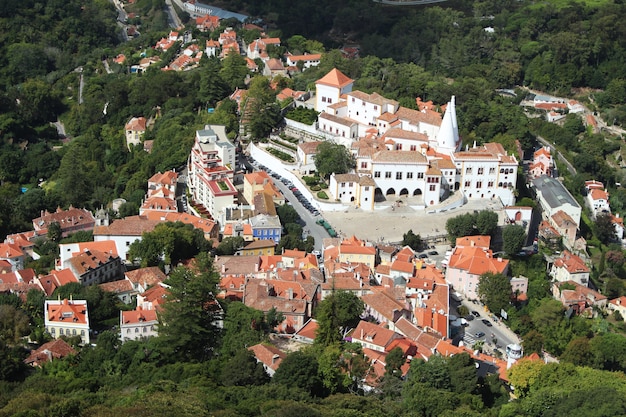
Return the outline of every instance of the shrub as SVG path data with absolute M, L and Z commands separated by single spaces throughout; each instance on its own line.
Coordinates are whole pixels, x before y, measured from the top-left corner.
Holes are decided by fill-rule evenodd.
M 328 189 L 329 186 L 325 183 L 321 183 L 318 185 L 322 188 L 320 189 Z
M 315 185 L 310 187 L 311 191 L 320 191 L 321 189 L 322 188 L 318 185 Z
M 308 187 L 309 186 L 314 186 L 318 184 L 319 178 L 307 176 L 303 176 L 302 179 Z
M 319 191 L 317 194 L 317 197 L 321 199 L 327 199 L 329 198 L 327 194 L 323 191 Z

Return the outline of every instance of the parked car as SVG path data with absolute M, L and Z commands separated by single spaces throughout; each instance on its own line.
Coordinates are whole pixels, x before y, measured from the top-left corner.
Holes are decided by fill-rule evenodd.
M 421 253 L 419 256 L 420 259 L 424 259 L 428 258 L 428 255 L 425 253 Z
M 464 319 L 468 321 L 472 321 L 476 318 L 471 314 L 469 314 L 465 316 Z
M 480 313 L 474 310 L 473 309 L 470 313 L 475 317 L 480 317 Z
M 437 251 L 433 250 L 433 251 L 428 252 L 428 254 L 434 256 L 439 255 Z
M 492 327 L 492 323 L 488 320 L 487 319 L 483 319 L 481 320 L 483 324 L 484 324 L 488 327 Z
M 481 331 L 479 331 L 474 334 L 474 336 L 477 338 L 481 338 L 485 336 L 485 333 Z

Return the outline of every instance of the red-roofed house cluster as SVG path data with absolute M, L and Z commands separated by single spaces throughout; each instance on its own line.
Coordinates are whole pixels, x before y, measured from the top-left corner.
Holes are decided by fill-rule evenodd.
M 178 212 L 176 201 L 176 190 L 178 178 L 178 173 L 173 170 L 171 170 L 164 173 L 158 172 L 151 177 L 148 181 L 148 187 L 146 196 L 139 210 L 139 215 L 145 215 L 149 212 L 158 212 L 162 215 L 169 213 L 174 213 Z

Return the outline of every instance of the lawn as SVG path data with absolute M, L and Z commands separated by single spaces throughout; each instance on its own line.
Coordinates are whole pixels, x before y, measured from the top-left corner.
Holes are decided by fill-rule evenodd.
M 595 7 L 605 5 L 613 2 L 610 0 L 548 0 L 544 1 L 537 2 L 531 7 L 538 8 L 543 6 L 548 3 L 555 5 L 559 9 L 561 9 L 569 6 L 572 1 L 579 3 L 583 3 L 591 7 Z

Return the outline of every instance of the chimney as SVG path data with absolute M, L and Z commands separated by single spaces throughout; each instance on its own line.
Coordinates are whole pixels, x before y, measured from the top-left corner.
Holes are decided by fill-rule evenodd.
M 280 357 L 278 354 L 274 354 L 272 357 L 272 364 L 273 366 Z
M 289 288 L 287 294 L 289 300 L 292 300 L 293 298 L 293 289 L 291 288 Z

